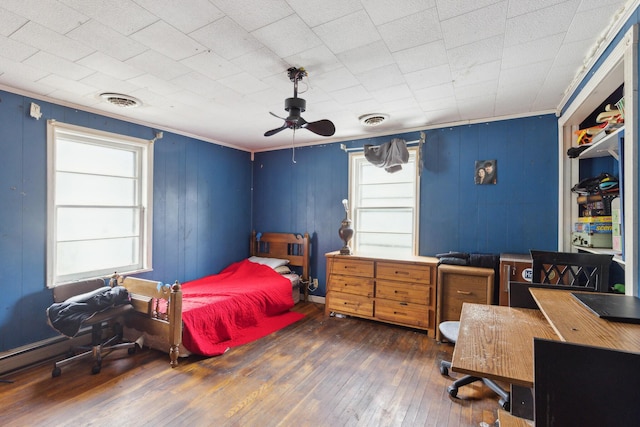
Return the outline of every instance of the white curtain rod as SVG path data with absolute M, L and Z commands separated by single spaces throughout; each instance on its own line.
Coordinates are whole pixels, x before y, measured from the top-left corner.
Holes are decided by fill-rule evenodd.
M 420 132 L 420 139 L 406 142 L 406 145 L 414 145 L 422 143 L 424 143 L 426 135 L 425 136 L 424 132 Z M 346 145 L 341 143 L 340 147 L 343 151 L 347 152 L 363 151 L 365 147 L 361 147 L 347 148 Z

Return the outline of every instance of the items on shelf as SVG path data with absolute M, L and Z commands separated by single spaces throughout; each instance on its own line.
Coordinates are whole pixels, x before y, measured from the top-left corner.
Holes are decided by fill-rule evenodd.
M 617 198 L 611 201 L 612 230 L 612 249 L 617 252 L 622 253 L 623 249 L 624 241 L 624 234 L 622 228 L 622 224 L 621 207 L 620 200 L 621 199 Z
M 572 147 L 567 150 L 567 154 L 571 159 L 579 156 L 581 152 L 587 148 L 592 144 L 597 142 L 602 139 L 607 135 L 624 125 L 624 99 L 622 99 L 614 105 L 607 104 L 604 111 L 598 114 L 596 118 L 597 125 L 578 130 L 574 132 L 577 137 L 576 143 L 578 147 Z
M 613 248 L 612 201 L 619 196 L 619 183 L 616 177 L 608 173 L 602 173 L 597 176 L 584 179 L 572 187 L 571 191 L 578 194 L 576 201 L 580 206 L 579 212 L 580 216 L 574 224 L 572 232 L 572 243 L 577 246 L 593 248 Z
M 572 243 L 577 246 L 596 248 L 612 248 L 612 216 L 590 216 L 588 217 L 580 217 L 574 224 L 574 228 L 572 234 Z
M 571 191 L 580 195 L 599 195 L 601 196 L 609 194 L 617 194 L 619 191 L 619 185 L 618 178 L 608 173 L 604 172 L 596 176 L 583 179 L 572 187 Z

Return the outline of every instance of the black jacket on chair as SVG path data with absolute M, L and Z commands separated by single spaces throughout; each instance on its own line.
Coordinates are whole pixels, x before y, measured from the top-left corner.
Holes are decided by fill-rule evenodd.
M 55 329 L 68 337 L 73 337 L 77 334 L 83 323 L 98 313 L 115 306 L 130 303 L 129 293 L 126 288 L 120 286 L 112 287 L 106 286 L 90 292 L 72 297 L 60 303 L 53 303 L 47 310 L 47 315 L 50 325 Z

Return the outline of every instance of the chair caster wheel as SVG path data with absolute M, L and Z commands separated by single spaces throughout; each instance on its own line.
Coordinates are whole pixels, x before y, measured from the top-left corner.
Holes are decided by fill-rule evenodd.
M 61 369 L 58 367 L 54 367 L 52 371 L 52 376 L 53 378 L 58 377 L 61 375 Z
M 450 385 L 447 389 L 448 393 L 452 398 L 457 398 L 458 388 L 451 386 Z
M 501 404 L 502 409 L 508 412 L 510 412 L 510 402 L 508 401 L 503 400 L 505 399 L 500 399 L 499 402 L 500 406 Z
M 101 369 L 101 366 L 97 365 L 92 367 L 91 373 L 95 375 L 96 374 L 100 373 Z
M 446 376 L 448 376 L 449 371 L 447 367 L 441 365 L 440 367 L 440 371 L 441 375 Z

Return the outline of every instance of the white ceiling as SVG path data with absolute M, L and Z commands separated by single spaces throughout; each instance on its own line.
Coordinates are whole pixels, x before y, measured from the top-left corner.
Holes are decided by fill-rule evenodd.
M 291 66 L 304 67 L 309 75 L 299 85 L 299 96 L 307 100 L 307 111 L 301 115 L 309 122 L 329 118 L 338 129 L 332 138 L 320 137 L 303 128 L 295 133 L 296 145 L 354 139 L 461 122 L 555 111 L 576 78 L 638 3 L 634 0 L 241 0 L 0 0 L 0 88 L 148 125 L 251 151 L 291 145 L 294 131 L 288 129 L 268 138 L 263 132 L 283 125 L 270 111 L 285 117 L 284 99 L 293 96 L 293 85 L 285 71 Z M 101 100 L 100 93 L 115 92 L 137 97 L 144 104 L 137 108 L 118 108 Z M 368 113 L 389 114 L 389 121 L 376 127 L 364 127 L 357 118 Z

